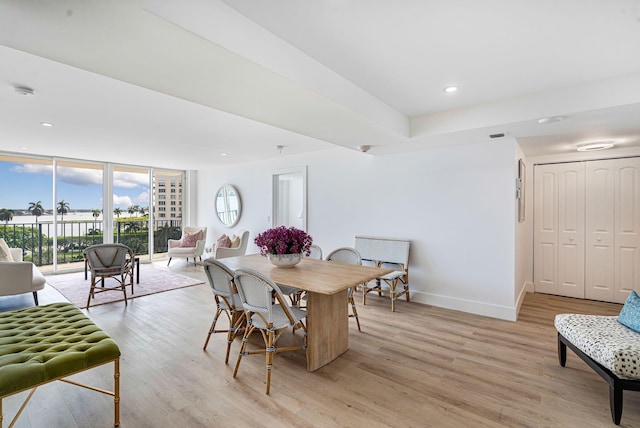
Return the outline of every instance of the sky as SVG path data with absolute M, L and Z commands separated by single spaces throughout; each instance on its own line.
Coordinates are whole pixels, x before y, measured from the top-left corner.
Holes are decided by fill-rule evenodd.
M 19 163 L 0 161 L 0 182 L 5 183 L 0 194 L 0 208 L 6 208 L 16 210 L 26 210 L 31 202 L 36 202 L 40 201 L 45 210 L 53 209 L 53 166 L 34 163 Z M 68 202 L 70 210 L 85 210 L 102 209 L 102 170 L 62 166 L 58 166 L 56 203 L 62 200 Z M 114 171 L 113 198 L 113 206 L 119 208 L 125 212 L 130 205 L 149 206 L 149 179 L 147 174 Z

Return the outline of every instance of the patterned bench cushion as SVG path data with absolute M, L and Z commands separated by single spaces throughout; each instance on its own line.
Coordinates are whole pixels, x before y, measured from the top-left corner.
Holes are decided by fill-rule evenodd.
M 617 321 L 617 316 L 606 316 L 575 314 L 557 314 L 554 323 L 558 332 L 591 358 L 614 373 L 621 378 L 630 379 L 640 379 L 640 334 L 624 326 Z
M 0 397 L 5 396 L 114 360 L 120 356 L 120 351 L 116 343 L 77 308 L 69 303 L 55 303 L 50 305 L 38 306 L 12 312 L 0 313 Z

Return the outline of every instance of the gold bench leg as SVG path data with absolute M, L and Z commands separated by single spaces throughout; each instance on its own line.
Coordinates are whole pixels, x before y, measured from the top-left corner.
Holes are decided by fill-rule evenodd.
M 114 426 L 119 426 L 120 422 L 119 418 L 120 416 L 120 393 L 119 395 L 120 387 L 120 381 L 119 362 L 119 358 L 114 361 Z
M 17 412 L 11 421 L 8 426 L 8 428 L 12 428 L 14 426 L 22 412 L 33 395 L 37 387 L 33 387 L 30 391 L 28 395 L 25 399 Z M 3 420 L 2 411 L 2 398 L 0 398 L 0 428 L 4 425 L 2 425 Z

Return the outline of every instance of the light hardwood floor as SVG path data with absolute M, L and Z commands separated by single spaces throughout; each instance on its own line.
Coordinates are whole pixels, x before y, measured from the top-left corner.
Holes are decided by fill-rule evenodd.
M 569 350 L 566 368 L 559 367 L 553 318 L 556 313 L 571 312 L 616 315 L 620 305 L 528 293 L 517 322 L 502 321 L 399 300 L 396 313 L 390 313 L 388 299 L 371 295 L 366 306 L 357 305 L 363 330 L 359 333 L 351 319 L 350 350 L 337 360 L 314 373 L 306 372 L 303 353 L 286 353 L 275 356 L 270 396 L 264 394 L 264 357 L 255 355 L 244 358 L 237 379 L 231 377 L 240 342 L 234 343 L 229 365 L 224 365 L 225 335 L 214 335 L 206 352 L 201 349 L 213 314 L 213 300 L 207 283 L 132 300 L 126 308 L 122 302 L 91 308 L 85 312 L 121 346 L 121 427 L 144 427 L 367 427 L 611 427 L 607 384 Z M 113 401 L 108 396 L 57 382 L 39 388 L 15 427 L 112 427 Z M 640 427 L 640 392 L 626 392 L 621 427 Z M 112 386 L 112 365 L 77 375 L 76 379 L 106 387 Z M 30 295 L 0 298 L 0 312 L 33 305 Z M 202 269 L 179 261 L 171 265 L 171 270 L 204 279 Z M 4 400 L 5 418 L 13 416 L 26 392 Z M 40 296 L 41 304 L 65 300 L 49 286 Z

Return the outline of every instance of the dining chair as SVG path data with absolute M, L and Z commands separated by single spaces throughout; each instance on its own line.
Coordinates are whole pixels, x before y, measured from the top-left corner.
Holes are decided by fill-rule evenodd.
M 360 254 L 355 248 L 347 247 L 343 247 L 336 249 L 329 254 L 326 259 L 328 261 L 351 264 L 360 265 L 362 264 L 362 260 Z M 348 302 L 351 306 L 352 314 L 348 316 L 355 318 L 359 332 L 361 330 L 357 310 L 355 304 L 354 295 L 356 286 L 348 288 Z
M 306 350 L 307 340 L 305 320 L 307 312 L 295 307 L 289 306 L 280 289 L 275 283 L 265 276 L 253 270 L 247 269 L 237 269 L 234 280 L 244 309 L 247 322 L 240 350 L 233 374 L 235 379 L 243 356 L 247 355 L 264 353 L 266 357 L 266 394 L 270 394 L 270 385 L 274 354 L 298 350 L 304 350 L 306 359 Z M 298 346 L 278 347 L 277 343 L 283 332 L 294 326 L 299 327 L 304 331 L 303 344 Z M 264 349 L 247 350 L 248 340 L 254 329 L 260 330 L 265 345 Z
M 202 350 L 206 350 L 212 334 L 219 333 L 227 333 L 227 346 L 225 358 L 225 364 L 228 363 L 231 345 L 240 330 L 245 327 L 245 318 L 243 306 L 234 284 L 234 276 L 233 272 L 220 262 L 212 259 L 207 259 L 202 262 L 210 287 L 213 293 L 216 306 L 216 311 Z M 228 318 L 229 326 L 226 330 L 220 329 L 216 330 L 216 325 L 219 318 L 223 311 Z
M 87 308 L 89 307 L 91 299 L 94 298 L 96 293 L 107 291 L 118 290 L 123 292 L 125 305 L 127 305 L 126 285 L 131 285 L 131 294 L 134 294 L 133 268 L 134 264 L 135 256 L 131 248 L 123 244 L 96 244 L 86 248 L 83 252 L 84 257 L 91 273 L 91 286 L 87 302 Z M 107 278 L 112 278 L 120 284 L 114 287 L 105 287 L 104 284 Z M 96 281 L 99 279 L 102 287 L 96 288 Z
M 309 250 L 310 252 L 308 256 L 306 256 L 313 259 L 322 260 L 322 250 L 320 246 L 313 244 L 315 245 L 311 245 Z
M 302 301 L 306 293 L 306 292 L 297 288 L 285 286 L 279 286 L 284 295 L 288 296 L 290 299 L 292 304 L 302 308 Z M 316 245 L 311 245 L 309 251 L 309 255 L 305 255 L 305 257 L 313 259 L 322 260 L 322 248 Z

